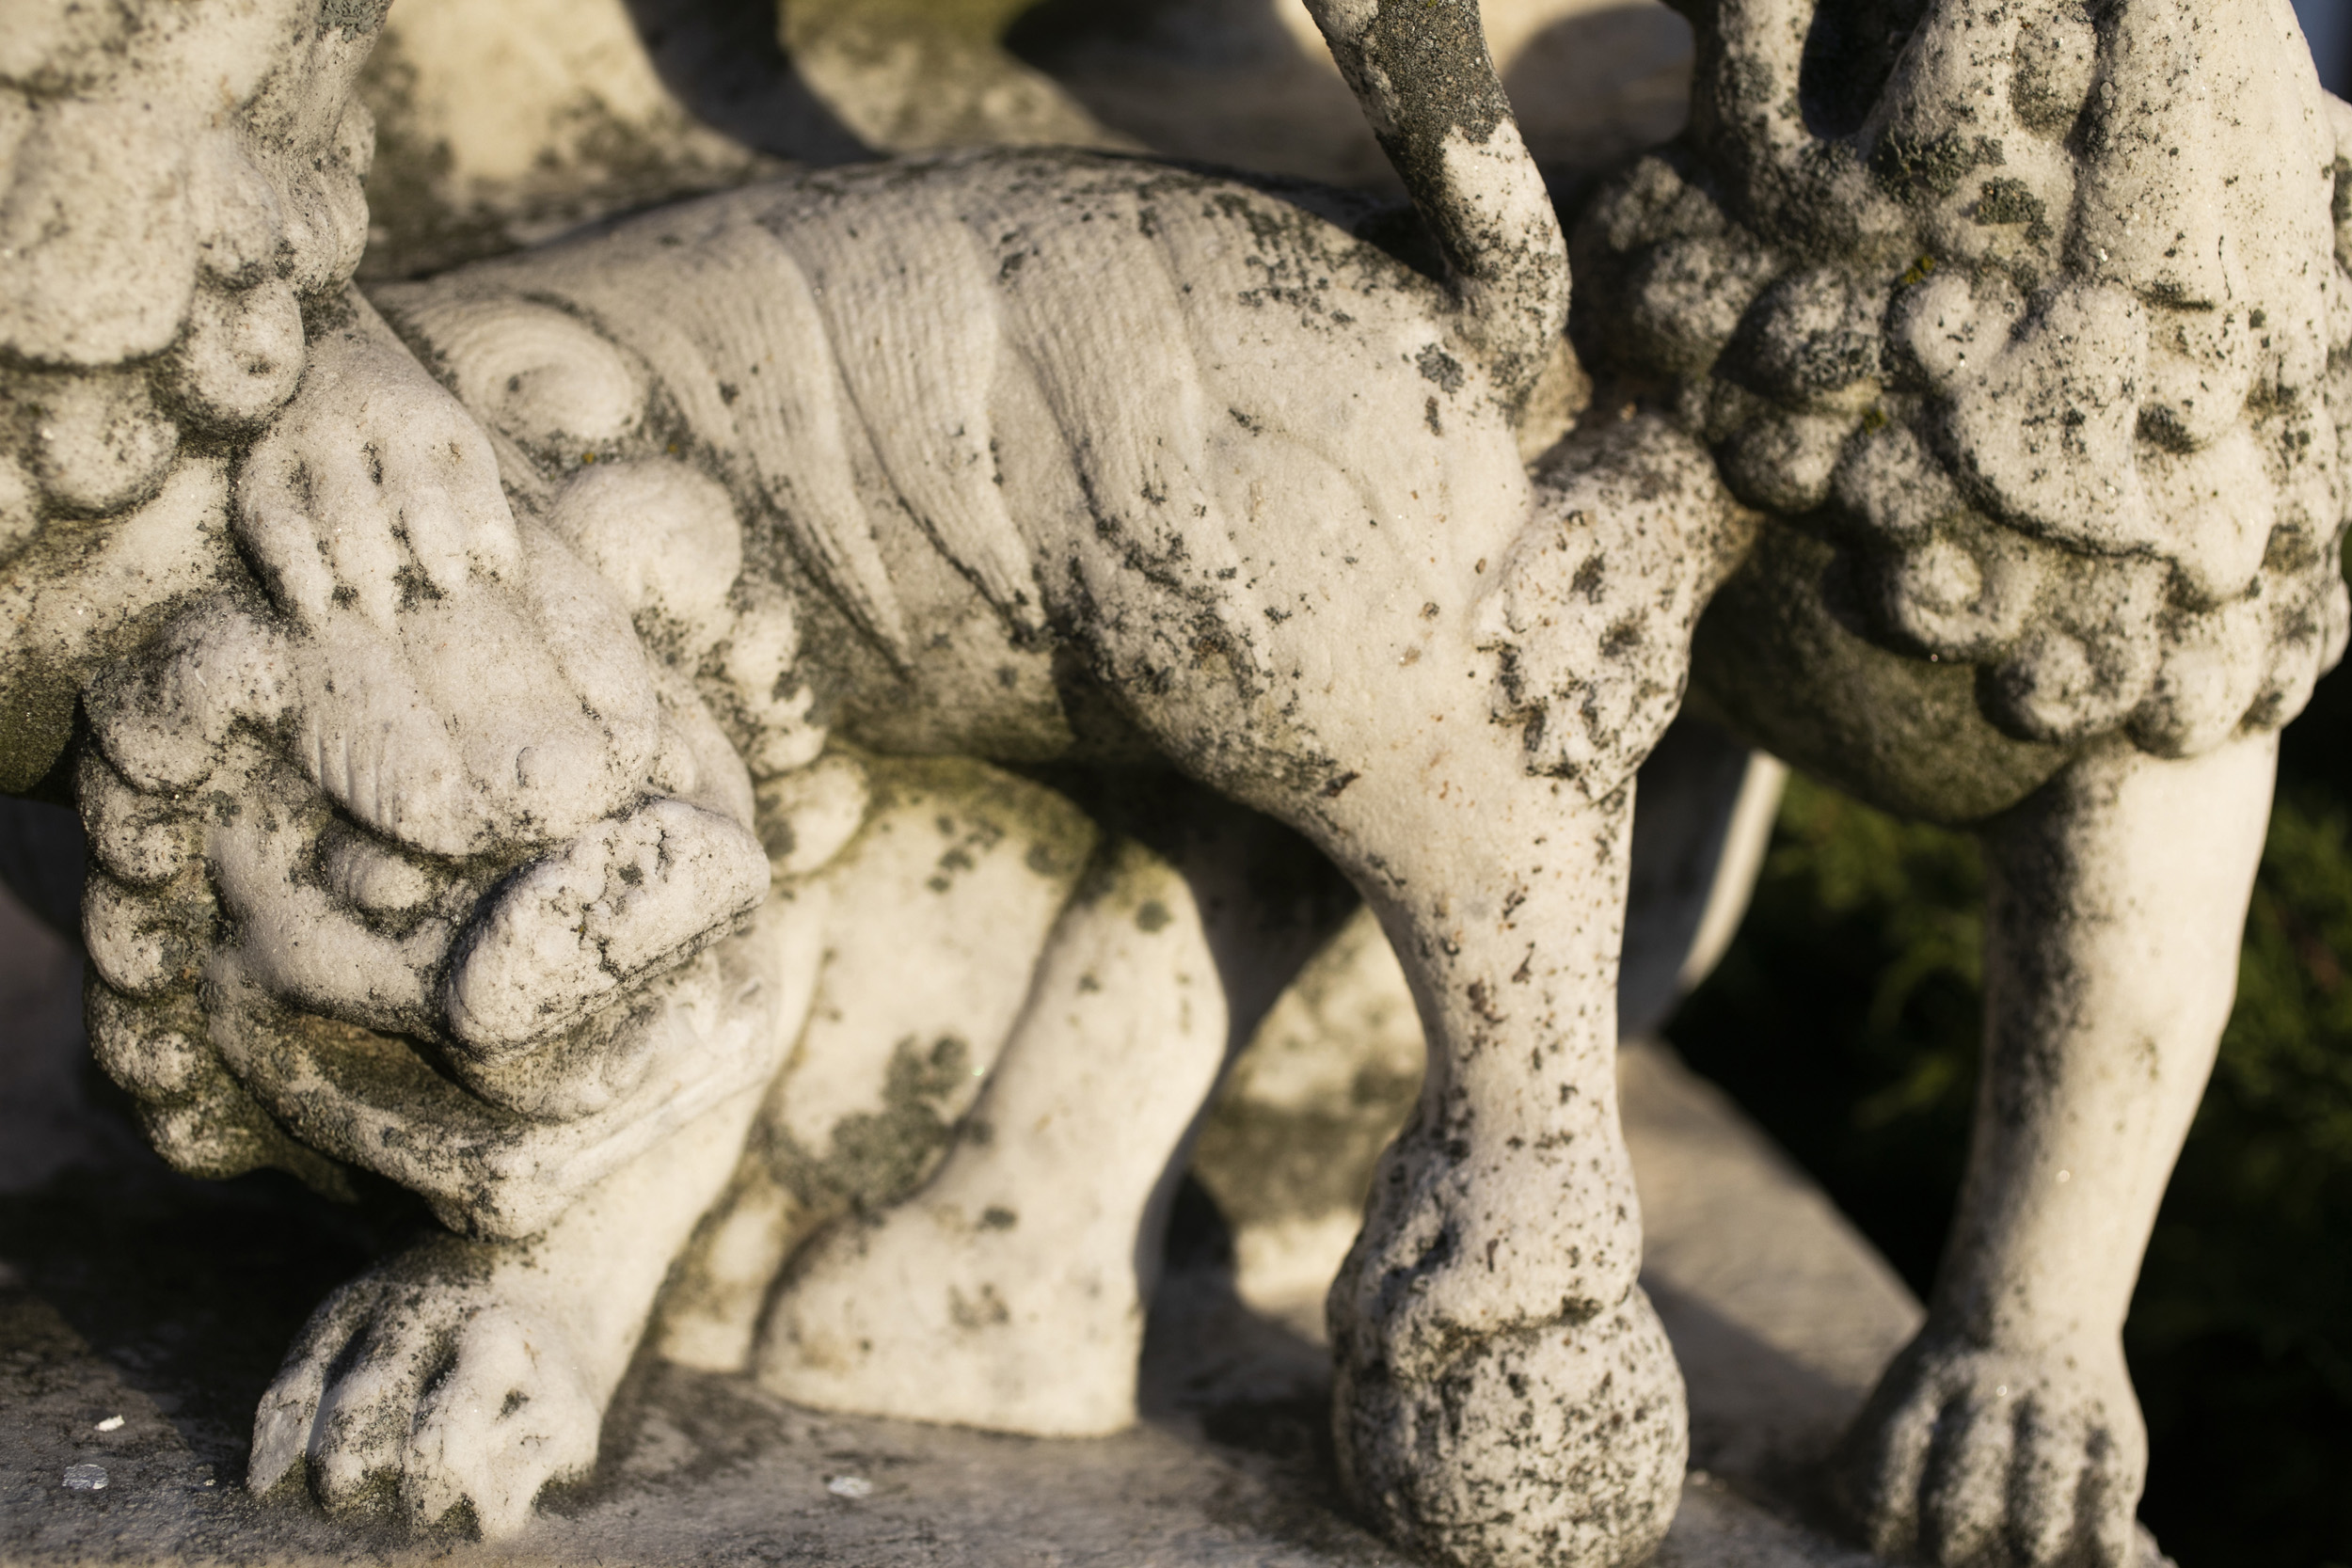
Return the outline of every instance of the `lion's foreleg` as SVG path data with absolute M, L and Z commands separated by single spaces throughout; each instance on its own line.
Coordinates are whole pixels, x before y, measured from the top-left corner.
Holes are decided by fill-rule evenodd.
M 1415 991 L 1431 1049 L 1418 1113 L 1377 1166 L 1364 1228 L 1330 1292 L 1328 1315 L 1337 1364 L 1336 1435 L 1348 1489 L 1391 1535 L 1449 1563 L 1615 1565 L 1647 1560 L 1671 1518 L 1688 1450 L 1683 1390 L 1661 1328 L 1638 1285 L 1641 1217 L 1615 1104 L 1613 1001 L 1629 833 L 1629 789 L 1591 803 L 1573 785 L 1523 773 L 1515 743 L 1484 780 L 1444 757 L 1418 803 L 1420 854 L 1386 863 L 1392 880 L 1364 882 Z
M 257 1493 L 301 1476 L 320 1502 L 337 1512 L 391 1512 L 421 1527 L 469 1514 L 483 1536 L 495 1539 L 521 1529 L 545 1484 L 583 1477 L 595 1462 L 600 1421 L 634 1351 L 671 1261 L 731 1170 L 760 1092 L 754 1087 L 704 1113 L 668 1140 L 596 1183 L 540 1234 L 518 1241 L 478 1242 L 437 1234 L 341 1289 L 314 1314 L 258 1410 L 248 1484 Z
M 2238 947 L 2270 803 L 2277 737 L 2260 735 L 2185 761 L 2159 761 L 2115 742 L 2083 758 L 1981 834 L 1989 861 L 1986 1052 L 1966 1185 L 1926 1326 L 1890 1370 L 1848 1441 L 1847 1497 L 1880 1549 L 1954 1564 L 1994 1553 L 2015 1563 L 2127 1562 L 2146 1453 L 2144 1428 L 2123 1363 L 2120 1335 L 2157 1207 L 2200 1099 L 2233 1000 Z

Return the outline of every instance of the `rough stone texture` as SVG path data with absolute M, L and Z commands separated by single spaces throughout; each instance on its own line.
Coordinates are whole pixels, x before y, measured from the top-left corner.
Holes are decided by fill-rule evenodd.
M 515 1542 L 493 1547 L 324 1519 L 297 1499 L 251 1499 L 241 1490 L 248 1410 L 314 1299 L 394 1233 L 263 1177 L 222 1186 L 173 1179 L 94 1095 L 74 1037 L 71 955 L 0 899 L 0 933 L 12 951 L 42 953 L 48 973 L 12 998 L 0 1054 L 0 1145 L 15 1156 L 0 1187 L 0 1552 L 25 1564 L 182 1560 L 261 1561 L 995 1563 L 1040 1552 L 1072 1563 L 1401 1563 L 1339 1506 L 1325 1426 L 1328 1361 L 1306 1338 L 1242 1307 L 1197 1212 L 1180 1222 L 1172 1267 L 1156 1296 L 1144 1353 L 1143 1425 L 1123 1436 L 1071 1444 L 808 1412 L 779 1402 L 741 1377 L 639 1362 L 607 1420 L 597 1479 L 557 1500 Z M 1823 1450 L 1919 1309 L 1843 1222 L 1718 1096 L 1654 1049 L 1633 1048 L 1621 1067 L 1628 1132 L 1649 1222 L 1647 1284 L 1682 1360 L 1693 1402 L 1693 1474 L 1659 1561 L 1674 1568 L 1867 1568 L 1868 1560 L 1809 1530 L 1804 1462 Z M 93 1463 L 107 1471 L 103 1491 L 67 1490 L 66 1468 Z
M 0 787 L 23 793 L 46 774 L 68 738 L 75 689 L 103 663 L 148 637 L 175 602 L 210 591 L 225 572 L 226 455 L 291 397 L 304 370 L 304 312 L 331 298 L 357 268 L 367 230 L 361 186 L 373 151 L 371 122 L 349 90 L 382 18 L 380 4 L 215 3 L 195 6 L 100 8 L 40 2 L 11 15 L 0 54 L 0 558 L 6 562 L 6 637 L 0 655 Z
M 1316 1338 L 1323 1335 L 1327 1288 L 1358 1232 L 1378 1154 L 1409 1118 L 1422 1085 L 1426 1048 L 1409 986 L 1371 911 L 1360 910 L 1306 966 L 1261 1022 L 1227 1075 L 1193 1153 L 1192 1170 L 1217 1203 L 1234 1234 L 1236 1289 L 1248 1305 Z M 1767 843 L 1783 774 L 1778 765 L 1701 721 L 1685 718 L 1672 727 L 1640 769 L 1617 1009 L 1623 1034 L 1640 1039 L 1655 1030 L 1718 959 L 1740 922 Z
M 1767 515 L 1759 546 L 1711 609 L 1693 652 L 1697 705 L 1761 745 L 1891 810 L 1979 830 L 1990 867 L 1987 1065 L 1959 1226 L 1925 1323 L 1858 1420 L 1838 1460 L 1842 1503 L 1879 1549 L 1944 1564 L 2123 1561 L 2146 1439 L 2122 1365 L 2119 1334 L 2147 1228 L 2213 1055 L 2268 799 L 2276 731 L 2344 650 L 2345 268 L 2339 238 L 2344 108 L 2321 92 L 2288 7 L 1932 3 L 1892 8 L 1724 0 L 1689 8 L 1701 38 L 1690 135 L 1613 175 L 1576 226 L 1577 338 L 1604 402 L 1661 408 L 1710 447 L 1731 489 Z
M 734 191 L 380 296 L 401 342 L 342 283 L 356 245 L 304 246 L 247 213 L 345 197 L 365 152 L 342 93 L 372 8 L 223 8 L 214 20 L 300 112 L 255 119 L 244 79 L 184 80 L 171 37 L 84 38 L 71 8 L 17 35 L 13 212 L 65 214 L 16 250 L 14 535 L 35 539 L 9 663 L 11 785 L 45 771 L 77 685 L 92 722 L 76 770 L 97 864 L 85 894 L 97 1053 L 181 1164 L 215 1174 L 273 1163 L 355 1196 L 387 1175 L 456 1228 L 385 1259 L 330 1296 L 262 1400 L 252 1474 L 345 1514 L 515 1536 L 543 1483 L 579 1481 L 674 1254 L 701 1295 L 661 1342 L 820 1402 L 1042 1431 L 1098 1431 L 1125 1419 L 1169 1161 L 1221 1053 L 1273 995 L 1222 956 L 1208 868 L 1111 842 L 1042 938 L 1012 929 L 984 958 L 1035 979 L 973 1106 L 946 1040 L 856 1056 L 866 1095 L 829 1132 L 882 1116 L 891 1174 L 932 1188 L 894 1209 L 844 1214 L 791 1264 L 761 1324 L 746 1288 L 804 1232 L 810 1193 L 746 1132 L 790 1130 L 793 1102 L 762 1104 L 823 980 L 839 852 L 872 820 L 833 738 L 1029 763 L 1161 756 L 1303 834 L 1362 890 L 1421 1005 L 1430 1066 L 1329 1297 L 1337 1474 L 1387 1535 L 1454 1562 L 1631 1563 L 1659 1544 L 1682 1485 L 1685 1390 L 1640 1279 L 1640 1220 L 1612 1071 L 1634 772 L 1680 701 L 1692 621 L 1756 531 L 1718 483 L 1778 519 L 1702 650 L 1763 683 L 1709 693 L 1752 731 L 1927 814 L 1987 823 L 1994 882 L 1991 1071 L 1953 1267 L 1840 1452 L 1843 1500 L 1880 1547 L 1949 1563 L 2125 1562 L 2144 1448 L 2115 1337 L 2148 1219 L 2211 1054 L 2279 722 L 2343 640 L 2326 366 L 2344 289 L 2328 251 L 2334 140 L 2282 11 L 1927 6 L 1899 53 L 1802 5 L 1707 6 L 1690 154 L 1644 162 L 1597 203 L 1581 246 L 1602 298 L 1579 333 L 1619 383 L 1565 443 L 1582 381 L 1557 338 L 1567 285 L 1558 225 L 1468 3 L 1329 3 L 1312 10 L 1421 214 L 1422 233 L 1351 198 L 1065 152 L 957 156 Z M 458 246 L 755 168 L 667 108 L 640 70 L 616 98 L 522 93 L 518 123 L 568 116 L 580 135 L 516 165 L 513 124 L 436 176 Z M 958 8 L 906 54 L 862 11 L 805 6 L 783 33 L 869 135 L 1092 133 L 1041 75 L 996 52 L 1003 11 Z M 244 119 L 252 181 L 131 136 L 161 216 L 137 276 L 65 265 L 123 226 L 47 191 L 133 100 Z M 1814 704 L 1844 693 L 1908 707 L 1883 736 L 1843 736 Z M 176 290 L 189 237 L 262 302 Z M 410 90 L 413 144 L 496 102 Z M 895 1348 L 958 1337 L 957 1376 L 914 1376 Z M 1796 519 L 1811 520 L 1847 574 L 1812 578 Z M 51 545 L 94 515 L 75 593 Z M 645 63 L 581 40 L 599 87 Z M 469 685 L 479 654 L 523 690 Z M 909 89 L 946 60 L 966 91 Z M 1099 1202 L 1053 1177 L 1100 1165 Z
M 1638 420 L 1567 451 L 1534 499 L 1519 488 L 1515 387 L 1486 376 L 1477 336 L 1429 337 L 1445 296 L 1361 241 L 1245 186 L 1042 153 L 840 174 L 718 198 L 381 297 L 386 308 L 511 445 L 510 483 L 546 494 L 558 526 L 608 474 L 684 467 L 671 453 L 702 452 L 746 518 L 773 518 L 788 554 L 748 529 L 740 559 L 790 593 L 798 618 L 848 609 L 848 633 L 807 643 L 816 689 L 845 732 L 875 745 L 945 744 L 1051 755 L 1079 739 L 1060 695 L 1042 682 L 1037 631 L 1050 625 L 1132 721 L 1220 784 L 1292 818 L 1345 857 L 1377 856 L 1395 878 L 1407 862 L 1389 834 L 1404 776 L 1383 782 L 1370 733 L 1422 722 L 1351 681 L 1339 692 L 1294 684 L 1330 655 L 1295 641 L 1332 616 L 1365 625 L 1346 595 L 1288 580 L 1306 565 L 1277 517 L 1343 518 L 1333 425 L 1376 419 L 1398 475 L 1382 479 L 1350 442 L 1349 483 L 1375 486 L 1363 534 L 1335 537 L 1330 558 L 1387 559 L 1428 586 L 1373 610 L 1412 629 L 1381 657 L 1432 688 L 1431 724 L 1452 713 L 1478 751 L 1460 802 L 1524 796 L 1525 828 L 1492 810 L 1455 847 L 1497 865 L 1489 835 L 1545 831 L 1556 809 L 1596 812 L 1603 879 L 1621 859 L 1622 780 L 1657 736 L 1680 689 L 1677 649 L 1708 583 L 1686 566 L 1737 547 L 1737 520 L 1707 513 L 1705 466 Z M 1521 1236 L 1523 1303 L 1427 1295 L 1428 1376 L 1448 1375 L 1465 1340 L 1550 1320 L 1533 1259 L 1596 1260 L 1595 1299 L 1613 1305 L 1633 1288 L 1626 1248 L 1534 1247 Z M 1661 1341 L 1638 1349 L 1642 1374 L 1661 1381 L 1640 1408 L 1661 1433 L 1637 1521 L 1600 1526 L 1655 1533 L 1679 1468 L 1679 1404 Z M 1447 513 L 1448 544 L 1427 577 L 1387 518 Z M 597 384 L 573 362 L 614 367 L 609 419 L 593 432 L 556 392 Z M 1465 991 L 1491 1028 L 1493 987 L 1532 983 L 1545 966 L 1514 944 L 1507 963 Z M 1552 921 L 1596 906 L 1574 858 L 1543 893 Z M 1501 683 L 1459 710 L 1461 658 L 1502 655 Z M 1160 595 L 1182 598 L 1191 656 L 1169 661 Z M 922 382 L 904 381 L 895 335 L 938 344 Z M 908 293 L 882 251 L 920 260 L 926 291 Z M 771 718 L 750 715 L 737 743 L 756 759 Z M 1577 912 L 1577 946 L 1612 941 L 1612 927 Z M 1258 372 L 1274 330 L 1284 334 L 1278 379 Z M 1317 403 L 1331 386 L 1348 386 L 1364 411 Z M 914 626 L 968 626 L 953 640 L 914 641 Z M 806 1393 L 806 1378 L 771 1358 L 769 1374 Z M 1575 1107 L 1578 1137 L 1606 1097 Z M 1535 920 L 1515 911 L 1489 942 Z M 1223 403 L 1232 428 L 1196 417 Z M 859 1397 L 883 1399 L 877 1367 Z M 1578 1009 L 1603 1041 L 1606 1015 Z M 815 334 L 834 364 L 800 349 Z M 1310 374 L 1329 355 L 1347 371 Z
M 1154 1270 L 1137 1267 L 1138 1238 L 1160 1234 L 1153 1200 L 1225 1058 L 1229 1026 L 1202 916 L 1181 872 L 1131 840 L 1107 847 L 1049 936 L 1003 1058 L 961 1121 L 990 1135 L 958 1137 L 916 1196 L 826 1231 L 792 1259 L 787 1285 L 764 1323 L 755 1360 L 762 1386 L 803 1406 L 881 1416 L 899 1415 L 1046 1436 L 1101 1435 L 1124 1430 L 1136 1419 L 1135 1379 Z M 1102 1138 L 1100 1124 L 1107 1108 L 1120 1107 L 1118 1138 Z
M 2152 754 L 2186 756 L 2291 719 L 2344 644 L 2338 365 L 2352 324 L 2333 226 L 2344 111 L 2320 91 L 2287 8 L 2257 5 L 2216 18 L 2196 8 L 2137 4 L 2100 19 L 2074 5 L 1917 7 L 1887 34 L 1831 8 L 1730 3 L 1708 18 L 1692 137 L 1613 176 L 1578 227 L 1579 341 L 1594 372 L 1661 391 L 1710 443 L 1741 498 L 1835 548 L 1820 590 L 1797 546 L 1766 553 L 1759 603 L 1734 595 L 1716 635 L 1771 652 L 1762 659 L 1725 654 L 1723 700 L 1778 752 L 1904 809 L 1962 822 L 2010 803 L 2056 768 L 2058 751 L 2122 729 Z M 1867 664 L 1781 628 L 1816 596 L 1874 645 L 1954 670 L 1909 682 L 1949 702 L 1972 667 L 1974 705 L 1991 725 L 1942 784 L 1907 772 L 1900 747 L 1861 748 L 1824 731 L 1823 712 L 1886 707 L 1889 700 L 1824 701 L 1825 680 L 1741 683 L 1742 670 Z
M 1561 362 L 1565 250 L 1540 180 L 1504 110 L 1470 9 L 1438 26 L 1340 27 L 1442 253 L 1436 284 L 1318 214 L 1238 183 L 1047 155 L 816 181 L 655 220 L 495 280 L 384 297 L 434 368 L 491 428 L 486 443 L 415 374 L 360 301 L 323 301 L 289 415 L 236 456 L 228 516 L 189 530 L 225 582 L 91 695 L 96 745 L 81 768 L 99 867 L 86 894 L 98 1053 L 182 1165 L 215 1175 L 272 1162 L 334 1189 L 346 1164 L 390 1178 L 477 1239 L 425 1242 L 342 1288 L 317 1314 L 262 1404 L 254 1465 L 262 1486 L 296 1475 L 338 1512 L 389 1500 L 410 1522 L 513 1533 L 542 1482 L 575 1475 L 668 1259 L 723 1183 L 759 1083 L 795 1036 L 817 924 L 787 879 L 745 929 L 685 961 L 761 901 L 757 788 L 806 764 L 821 734 L 788 684 L 802 615 L 833 615 L 814 695 L 855 734 L 986 719 L 969 654 L 1032 665 L 1061 644 L 1041 756 L 1074 749 L 1061 690 L 1090 685 L 1163 750 L 1391 881 L 1386 903 L 1424 965 L 1464 957 L 1415 862 L 1503 866 L 1493 834 L 1591 837 L 1486 936 L 1467 994 L 1490 1026 L 1502 933 L 1576 923 L 1559 955 L 1520 955 L 1513 980 L 1540 1012 L 1606 981 L 1607 906 L 1622 855 L 1626 778 L 1679 696 L 1682 646 L 1716 561 L 1739 539 L 1688 448 L 1629 425 L 1533 491 L 1518 466 L 1536 383 Z M 1604 1504 L 1559 1493 L 1599 1551 L 1636 1550 L 1661 1528 L 1681 1467 L 1681 1399 L 1661 1340 L 1595 1349 L 1565 1296 L 1647 1323 L 1618 1233 L 1587 1288 L 1548 1291 L 1534 1263 L 1577 1270 L 1577 1247 L 1533 1246 L 1517 1302 L 1489 1300 L 1467 1276 L 1425 1298 L 1399 1389 L 1461 1371 L 1527 1388 L 1488 1353 L 1532 1331 L 1561 1377 L 1645 1387 L 1635 1489 Z M 1136 1037 L 1208 1049 L 1086 1251 L 1124 1271 L 1227 1033 L 1203 1000 L 1164 999 L 1199 1026 Z M 1362 679 L 1312 686 L 1327 619 L 1437 698 L 1391 714 Z M 807 1264 L 762 1370 L 805 1394 L 811 1331 L 830 1253 Z M 1135 866 L 1088 910 L 1145 932 L 1200 929 Z M 1426 768 L 1444 767 L 1463 830 L 1427 845 L 1394 840 Z M 1149 998 L 1092 972 L 1125 950 L 1073 936 L 1048 950 L 1116 1009 Z M 1601 1191 L 1624 1184 L 1604 1087 L 1574 1109 Z M 1337 583 L 1295 552 L 1294 515 L 1343 532 L 1321 556 L 1372 568 Z M 1499 660 L 1502 694 L 1482 681 L 1419 773 L 1397 755 Z M 1109 1376 L 1128 1382 L 1139 1303 L 1110 1300 Z M 1584 1013 L 1570 1074 L 1606 1072 L 1606 1005 Z M 1556 650 L 1571 580 L 1610 628 Z M 463 692 L 469 656 L 488 657 L 521 691 Z M 991 1097 L 1057 1077 L 1024 1055 L 990 1077 Z M 1499 1449 L 1502 1429 L 1471 1433 L 1459 1463 L 1470 1484 Z M 892 1408 L 877 1364 L 834 1399 Z M 1423 1525 L 1466 1551 L 1479 1528 L 1434 1512 Z M 1454 531 L 1423 572 L 1415 515 Z M 913 1409 L 976 1419 L 933 1380 Z M 1368 474 L 1363 428 L 1406 466 Z M 800 848 L 791 821 L 760 823 L 772 855 Z M 1589 1413 L 1568 1413 L 1559 1442 L 1593 1449 Z

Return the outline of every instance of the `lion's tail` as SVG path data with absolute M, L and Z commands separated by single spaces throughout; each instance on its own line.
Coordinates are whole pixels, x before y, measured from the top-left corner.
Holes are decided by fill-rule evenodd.
M 1465 313 L 1465 333 L 1507 397 L 1521 399 L 1532 389 L 1557 352 L 1569 310 L 1570 275 L 1565 243 L 1545 182 L 1524 143 L 1486 44 L 1477 0 L 1306 0 L 1383 147 L 1438 243 Z

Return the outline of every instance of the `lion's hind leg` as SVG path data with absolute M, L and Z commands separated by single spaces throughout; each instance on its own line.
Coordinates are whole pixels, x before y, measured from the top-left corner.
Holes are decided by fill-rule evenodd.
M 1053 1436 L 1100 1435 L 1132 1425 L 1155 1228 L 1149 1221 L 1168 1167 L 1216 1080 L 1228 1042 L 1227 1006 L 1195 901 L 1182 875 L 1140 844 L 1121 839 L 1108 845 L 1044 946 L 1022 1016 L 936 1177 L 905 1204 L 835 1226 L 796 1260 L 770 1316 L 757 1354 L 757 1374 L 768 1387 L 805 1404 Z
M 904 1200 L 935 1172 L 1022 1014 L 1037 958 L 1079 886 L 1102 835 L 1081 811 L 1052 790 L 969 759 L 878 758 L 836 752 L 804 773 L 765 787 L 796 829 L 815 821 L 824 844 L 802 838 L 777 861 L 782 891 L 818 933 L 822 967 L 806 1022 L 767 1096 L 739 1165 L 680 1258 L 655 1319 L 652 1343 L 667 1360 L 713 1371 L 747 1369 L 759 1322 L 787 1260 L 824 1227 L 847 1214 L 878 1212 Z

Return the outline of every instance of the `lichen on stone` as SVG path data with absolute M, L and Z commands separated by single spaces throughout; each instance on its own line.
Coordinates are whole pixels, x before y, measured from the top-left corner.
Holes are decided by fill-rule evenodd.
M 1853 630 L 1903 657 L 1975 668 L 1981 714 L 2010 738 L 2072 747 L 2120 730 L 2152 754 L 2184 757 L 2290 720 L 2344 648 L 2348 608 L 2337 565 L 2347 502 L 2339 447 L 2352 424 L 2352 289 L 2332 228 L 2352 165 L 2339 146 L 2348 117 L 2254 11 L 2217 16 L 2185 5 L 2018 8 L 1962 2 L 1904 10 L 1884 44 L 1842 10 L 1794 42 L 1730 6 L 1701 65 L 1694 132 L 1608 181 L 1576 228 L 1577 340 L 1604 381 L 1663 404 L 1709 444 L 1740 499 L 1835 547 Z M 1764 103 L 1787 100 L 1804 119 L 1757 135 Z

